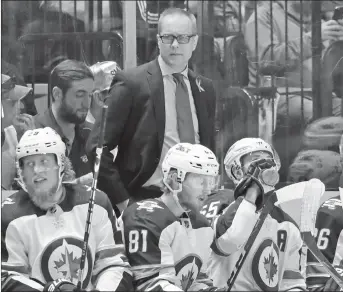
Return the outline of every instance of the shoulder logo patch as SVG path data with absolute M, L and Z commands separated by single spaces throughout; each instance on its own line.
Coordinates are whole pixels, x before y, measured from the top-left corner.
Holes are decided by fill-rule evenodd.
M 183 291 L 187 291 L 197 277 L 200 272 L 202 265 L 202 261 L 197 255 L 193 254 L 192 255 L 188 255 L 177 262 L 175 266 L 175 270 L 178 281 L 180 281 L 180 288 L 181 286 Z
M 10 205 L 15 203 L 13 199 L 12 198 L 9 198 L 5 199 L 2 203 L 1 207 L 4 207 L 4 205 Z
M 83 163 L 87 163 L 88 161 L 88 159 L 86 155 L 84 155 L 79 158 L 81 159 Z
M 252 266 L 252 274 L 255 281 L 262 291 L 278 291 L 279 276 L 279 249 L 277 245 L 270 238 L 266 238 L 260 245 L 253 257 Z
M 141 202 L 138 202 L 136 203 L 140 206 L 136 209 L 138 210 L 142 210 L 144 209 L 148 211 L 149 212 L 153 212 L 155 208 L 156 209 L 164 209 L 163 207 L 159 206 L 157 202 L 153 201 L 145 201 Z
M 47 245 L 41 256 L 41 271 L 46 282 L 52 281 L 61 278 L 69 280 L 76 285 L 78 281 L 78 275 L 80 271 L 80 263 L 83 244 L 83 240 L 71 237 L 64 237 L 53 241 Z M 88 246 L 87 249 L 87 257 L 85 263 L 85 269 L 83 275 L 83 289 L 86 289 L 90 282 L 93 266 L 93 256 Z

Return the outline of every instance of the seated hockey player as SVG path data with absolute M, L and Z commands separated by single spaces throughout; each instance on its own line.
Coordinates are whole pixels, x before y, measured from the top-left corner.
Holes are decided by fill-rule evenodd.
M 58 291 L 73 291 L 76 287 L 80 270 L 80 264 L 90 193 L 90 189 L 82 185 L 74 185 L 66 183 L 75 177 L 70 161 L 65 155 L 65 145 L 58 134 L 50 128 L 44 128 L 26 131 L 16 148 L 16 159 L 19 181 L 23 189 L 15 193 L 2 202 L 1 231 L 2 246 L 1 250 L 2 266 L 2 291 Z M 94 205 L 84 270 L 82 290 L 119 291 L 125 291 L 132 290 L 132 275 L 124 253 L 124 248 L 120 231 L 117 231 L 112 207 L 108 198 L 103 192 L 97 191 Z
M 229 205 L 235 201 L 234 194 L 234 190 L 230 189 L 218 189 L 214 191 L 208 196 L 208 197 L 203 206 L 201 212 L 206 217 L 210 223 L 211 225 L 213 221 L 213 220 L 226 209 Z M 274 148 L 271 147 L 277 164 L 280 164 L 280 159 L 277 153 Z
M 202 214 L 207 218 L 210 224 L 212 224 L 213 220 L 215 219 L 217 215 L 221 214 L 230 204 L 234 202 L 234 191 L 230 189 L 218 189 L 220 190 L 216 190 L 210 194 L 209 195 L 207 200 L 205 201 L 203 206 L 200 212 Z
M 339 273 L 343 276 L 343 211 L 342 207 L 343 197 L 343 173 L 342 173 L 339 184 L 339 195 L 328 200 L 319 208 L 316 220 L 316 235 L 317 245 L 323 254 Z M 307 263 L 306 276 L 307 286 L 310 291 L 340 291 L 340 288 L 336 282 L 332 279 L 324 268 L 322 264 L 317 261 L 310 251 L 308 251 L 307 258 Z M 339 146 L 342 165 L 343 163 L 343 134 Z
M 208 272 L 213 281 L 215 286 L 226 286 L 231 274 L 235 269 L 236 264 L 253 229 L 259 217 L 261 209 L 272 193 L 279 179 L 278 171 L 280 166 L 276 162 L 272 147 L 262 139 L 256 138 L 245 138 L 238 141 L 228 150 L 224 162 L 227 175 L 236 184 L 235 195 L 235 201 L 219 216 L 213 222 L 215 237 L 212 247 Z M 302 243 L 300 232 L 295 222 L 279 208 L 275 206 L 267 217 L 250 250 L 233 286 L 231 291 L 300 291 L 306 288 L 305 281 L 300 272 L 300 254 Z M 252 182 L 246 189 L 242 188 L 248 181 Z
M 337 196 L 326 201 L 318 210 L 316 221 L 316 235 L 317 245 L 323 254 L 341 275 L 343 276 L 343 215 L 342 202 L 340 196 Z M 310 251 L 308 251 L 307 256 L 306 278 L 307 286 L 310 291 L 341 291 L 337 283 L 331 278 L 322 264 L 317 261 Z
M 134 203 L 124 210 L 122 217 L 122 228 L 127 256 L 134 276 L 134 287 L 139 291 L 220 291 L 213 287 L 211 281 L 207 284 L 199 279 L 206 254 L 213 239 L 213 231 L 206 219 L 199 212 L 215 181 L 219 167 L 215 155 L 204 146 L 185 143 L 180 143 L 170 148 L 162 164 L 163 178 L 165 186 L 164 192 L 160 198 L 148 199 Z

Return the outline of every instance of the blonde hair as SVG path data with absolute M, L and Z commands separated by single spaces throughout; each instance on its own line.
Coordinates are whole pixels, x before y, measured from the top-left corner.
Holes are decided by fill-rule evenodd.
M 61 159 L 62 164 L 64 167 L 62 172 L 63 176 L 62 178 L 62 182 L 70 181 L 74 180 L 76 176 L 72 166 L 72 164 L 69 158 L 64 155 L 62 155 Z

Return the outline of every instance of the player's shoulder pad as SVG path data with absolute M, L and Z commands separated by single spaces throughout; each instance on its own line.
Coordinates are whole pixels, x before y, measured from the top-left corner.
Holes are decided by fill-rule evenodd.
M 299 227 L 295 220 L 285 212 L 279 207 L 278 206 L 274 206 L 274 207 L 270 213 L 270 216 L 274 219 L 279 223 L 285 222 L 289 222 L 293 224 L 293 225 L 299 229 Z
M 231 203 L 235 201 L 234 195 L 234 191 L 230 189 L 222 189 L 214 192 L 210 194 L 204 204 L 205 205 L 210 205 L 211 203 L 215 203 L 218 209 L 217 214 L 221 214 Z
M 210 223 L 209 222 L 206 217 L 202 214 L 198 212 L 189 212 L 189 216 L 192 226 L 193 229 L 197 229 L 207 227 L 211 227 Z
M 67 193 L 66 199 L 68 202 L 68 206 L 71 208 L 77 205 L 88 204 L 91 194 L 92 191 L 90 187 L 80 184 L 67 184 L 69 185 L 65 185 Z M 107 210 L 112 209 L 112 206 L 107 195 L 103 192 L 97 189 L 96 188 L 95 199 L 95 204 L 100 206 Z
M 231 203 L 235 200 L 234 195 L 234 191 L 230 189 L 221 189 L 211 193 L 208 197 L 207 202 L 210 202 L 218 200 L 222 202 L 222 203 L 226 203 L 230 204 Z
M 222 203 L 218 211 L 218 213 L 222 213 L 225 208 L 226 208 L 235 201 L 234 194 L 234 190 L 228 189 L 224 189 L 222 190 L 218 190 L 218 196 L 222 199 L 221 201 Z
M 342 222 L 343 224 L 343 209 L 342 202 L 339 195 L 338 197 L 331 198 L 324 202 L 320 207 L 318 211 L 318 216 L 323 213 L 328 215 L 338 222 Z
M 45 212 L 33 204 L 27 192 L 23 190 L 19 190 L 18 192 L 14 193 L 5 199 L 2 203 L 1 213 L 2 228 L 6 229 L 9 224 L 16 219 L 26 216 L 34 215 L 41 216 L 45 215 Z
M 123 213 L 122 219 L 124 224 L 124 228 L 129 229 L 139 228 L 142 227 L 146 229 L 151 230 L 161 231 L 176 221 L 178 221 L 178 219 L 169 209 L 164 203 L 159 200 L 155 199 L 147 199 L 142 201 L 136 202 L 125 209 Z

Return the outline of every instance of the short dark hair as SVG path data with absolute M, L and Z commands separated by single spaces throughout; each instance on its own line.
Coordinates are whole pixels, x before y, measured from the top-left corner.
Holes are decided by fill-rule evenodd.
M 72 82 L 76 80 L 82 80 L 88 78 L 90 78 L 94 80 L 94 76 L 92 72 L 88 66 L 84 63 L 80 61 L 74 60 L 68 60 L 63 61 L 56 66 L 54 68 L 51 72 L 49 82 L 52 99 L 54 102 L 54 98 L 52 92 L 53 88 L 56 86 L 62 90 L 64 95 L 70 87 Z
M 195 15 L 190 12 L 179 8 L 171 7 L 172 8 L 167 8 L 167 9 L 163 11 L 159 18 L 158 25 L 158 33 L 160 33 L 162 28 L 162 21 L 164 17 L 171 15 L 176 15 L 188 17 L 192 24 L 192 33 L 197 33 L 197 27 Z

